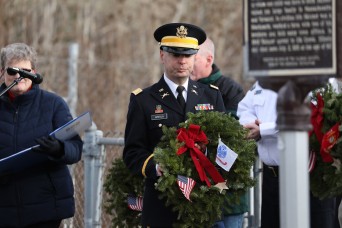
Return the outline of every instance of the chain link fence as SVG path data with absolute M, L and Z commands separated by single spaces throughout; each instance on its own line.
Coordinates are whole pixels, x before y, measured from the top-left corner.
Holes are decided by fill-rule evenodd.
M 82 160 L 78 163 L 70 167 L 74 179 L 75 197 L 75 203 L 76 211 L 74 217 L 63 221 L 61 228 L 75 228 L 86 227 L 90 228 L 97 227 L 111 227 L 111 223 L 112 215 L 107 214 L 104 209 L 104 205 L 107 199 L 106 192 L 103 191 L 103 184 L 114 159 L 122 157 L 123 143 L 122 133 L 115 133 L 109 132 L 106 137 L 102 137 L 102 132 L 92 127 L 83 137 L 84 142 L 83 155 Z

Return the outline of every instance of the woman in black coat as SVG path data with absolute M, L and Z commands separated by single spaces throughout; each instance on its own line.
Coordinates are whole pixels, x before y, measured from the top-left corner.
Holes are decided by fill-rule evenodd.
M 39 146 L 27 152 L 24 160 L 19 160 L 15 165 L 6 170 L 2 169 L 4 164 L 0 162 L 0 227 L 59 227 L 62 219 L 72 217 L 75 211 L 73 183 L 67 165 L 78 162 L 81 158 L 82 147 L 83 143 L 79 136 L 66 140 L 61 141 L 48 135 L 72 119 L 68 106 L 60 96 L 40 89 L 34 78 L 21 78 L 19 72 L 24 71 L 35 74 L 36 66 L 36 51 L 31 47 L 22 43 L 13 43 L 1 49 L 1 77 L 4 77 L 4 82 L 0 88 L 0 93 L 12 84 L 15 79 L 18 83 L 0 97 L 0 159 L 13 155 L 25 149 L 38 145 Z

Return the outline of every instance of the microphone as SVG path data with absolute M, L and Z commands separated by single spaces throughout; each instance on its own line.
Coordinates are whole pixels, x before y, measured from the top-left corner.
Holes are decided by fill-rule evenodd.
M 43 81 L 43 77 L 39 74 L 38 73 L 36 74 L 31 73 L 27 71 L 23 70 L 19 68 L 13 67 L 8 67 L 8 70 L 15 71 L 13 72 L 19 73 L 19 74 L 21 77 L 30 79 L 33 83 L 38 84 L 39 84 Z

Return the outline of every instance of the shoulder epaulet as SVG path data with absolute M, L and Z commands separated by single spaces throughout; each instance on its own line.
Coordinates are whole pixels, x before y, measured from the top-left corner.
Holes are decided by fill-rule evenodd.
M 142 89 L 140 88 L 138 88 L 134 90 L 131 92 L 135 95 L 137 95 L 142 92 Z
M 210 84 L 210 87 L 214 89 L 219 90 L 219 88 L 217 86 Z

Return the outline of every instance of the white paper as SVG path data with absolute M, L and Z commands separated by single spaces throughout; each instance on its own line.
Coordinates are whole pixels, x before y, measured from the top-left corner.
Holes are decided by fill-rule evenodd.
M 92 122 L 91 116 L 89 112 L 87 112 L 67 123 L 61 127 L 49 134 L 60 140 L 64 140 L 69 139 L 73 137 L 78 134 L 80 134 L 91 126 Z

